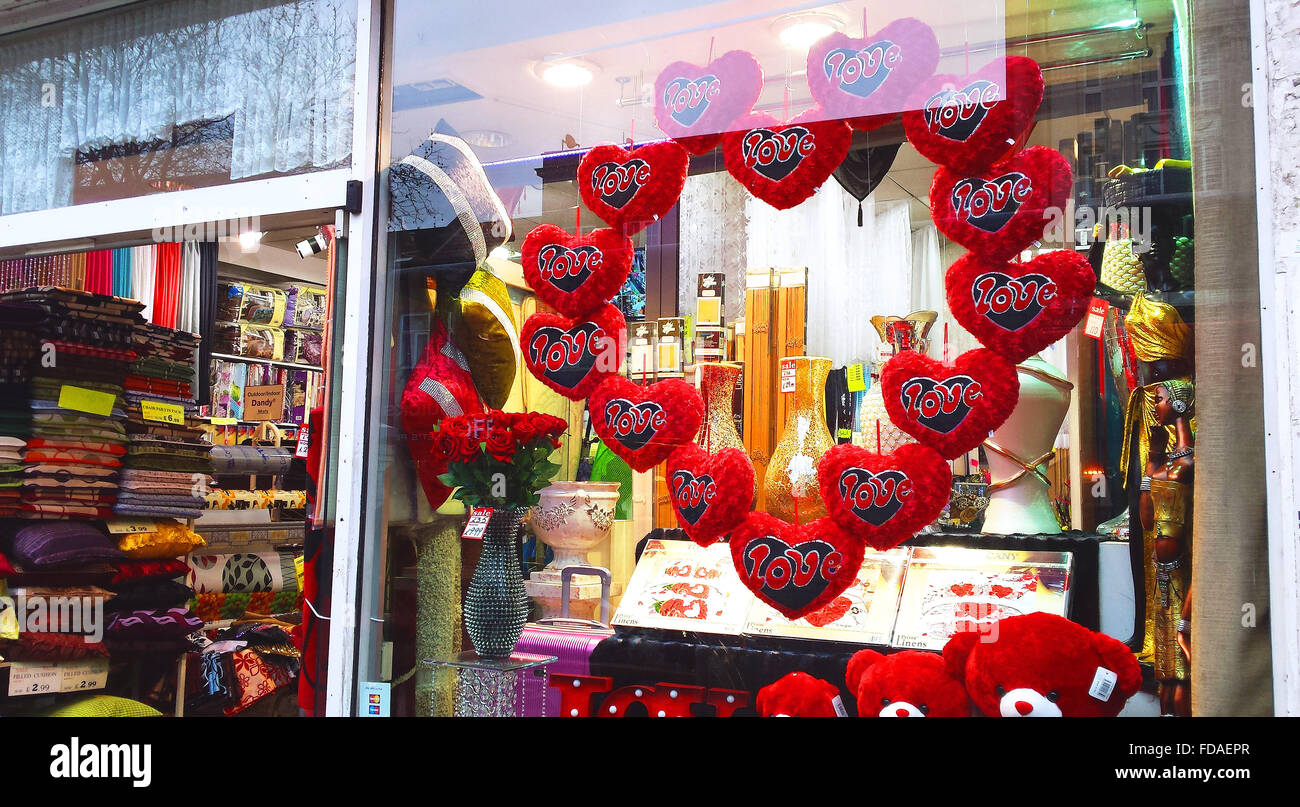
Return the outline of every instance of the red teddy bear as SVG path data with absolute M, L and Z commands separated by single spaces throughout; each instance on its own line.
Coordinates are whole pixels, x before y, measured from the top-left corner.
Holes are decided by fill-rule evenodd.
M 801 672 L 794 672 L 759 690 L 756 702 L 757 712 L 764 717 L 835 717 L 840 715 L 842 704 L 837 704 L 839 697 L 839 689 L 828 682 Z
M 961 680 L 950 675 L 943 658 L 938 654 L 920 651 L 901 651 L 887 656 L 872 650 L 861 650 L 851 658 L 846 669 L 846 684 L 857 699 L 858 714 L 862 717 L 966 717 L 971 715 L 971 704 Z
M 984 715 L 1006 717 L 1115 716 L 1141 687 L 1141 670 L 1130 648 L 1110 636 L 1092 631 L 1062 617 L 1044 613 L 1034 613 L 1000 619 L 986 631 L 957 633 L 950 639 L 942 653 L 951 675 L 963 677 L 969 697 Z

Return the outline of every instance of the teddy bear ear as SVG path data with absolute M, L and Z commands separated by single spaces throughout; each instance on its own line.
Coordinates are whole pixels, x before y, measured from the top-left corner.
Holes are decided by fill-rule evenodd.
M 1101 658 L 1104 666 L 1118 675 L 1117 688 L 1126 700 L 1141 688 L 1142 679 L 1140 667 L 1132 651 L 1128 646 L 1108 635 L 1099 632 L 1092 635 L 1091 642 L 1093 648 Z
M 981 633 L 974 631 L 963 631 L 953 635 L 944 647 L 942 654 L 948 675 L 960 682 L 966 682 L 966 675 L 967 661 L 972 650 L 979 640 Z
M 870 667 L 884 658 L 883 654 L 869 649 L 864 649 L 854 654 L 849 661 L 846 668 L 845 680 L 848 690 L 856 696 L 858 691 L 861 678 Z

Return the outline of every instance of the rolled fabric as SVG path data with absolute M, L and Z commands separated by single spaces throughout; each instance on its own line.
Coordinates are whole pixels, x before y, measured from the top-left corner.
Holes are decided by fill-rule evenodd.
M 284 474 L 289 471 L 292 459 L 292 450 L 287 447 L 255 446 L 236 445 L 238 446 L 213 446 L 210 452 L 214 474 Z

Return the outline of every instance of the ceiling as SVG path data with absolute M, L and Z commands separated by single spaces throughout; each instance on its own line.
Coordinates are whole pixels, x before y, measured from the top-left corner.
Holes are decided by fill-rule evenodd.
M 576 0 L 563 4 L 538 4 L 529 0 L 505 0 L 493 19 L 509 21 L 495 26 L 469 11 L 428 16 L 425 3 L 398 0 L 395 7 L 394 104 L 391 151 L 395 161 L 411 151 L 435 128 L 467 137 L 498 188 L 525 186 L 515 227 L 521 234 L 544 220 L 572 227 L 576 198 L 569 183 L 547 184 L 544 206 L 537 176 L 541 154 L 632 138 L 640 142 L 664 137 L 654 122 L 647 92 L 666 63 L 680 59 L 700 63 L 735 48 L 751 51 L 763 67 L 766 83 L 757 105 L 777 116 L 796 114 L 813 105 L 803 74 L 806 52 L 787 49 L 777 36 L 792 14 L 818 12 L 834 16 L 850 36 L 859 35 L 864 25 L 875 31 L 901 13 L 882 3 L 802 3 L 785 0 L 726 0 L 707 4 L 688 0 Z M 1136 83 L 1141 72 L 1155 70 L 1171 25 L 1170 3 L 1156 0 L 966 0 L 908 0 L 906 12 L 933 27 L 944 55 L 938 72 L 964 73 L 1008 52 L 1029 55 L 1044 65 L 1100 60 L 1105 63 L 1044 71 L 1049 87 L 1085 87 L 1103 81 Z M 874 199 L 909 203 L 916 223 L 930 218 L 925 203 L 934 166 L 905 144 Z M 1043 111 L 1029 143 L 1054 147 L 1091 127 L 1099 115 L 1125 118 L 1142 107 L 1110 107 L 1077 114 Z M 537 62 L 558 56 L 581 59 L 597 68 L 593 81 L 583 88 L 563 89 L 546 84 L 533 72 Z M 1150 26 L 1143 37 L 1128 28 L 1108 33 L 1102 27 L 1136 18 Z M 1019 41 L 1081 30 L 1088 34 L 1023 44 Z M 504 142 L 492 147 L 474 141 L 486 132 Z M 1149 49 L 1151 57 L 1115 60 L 1115 56 Z

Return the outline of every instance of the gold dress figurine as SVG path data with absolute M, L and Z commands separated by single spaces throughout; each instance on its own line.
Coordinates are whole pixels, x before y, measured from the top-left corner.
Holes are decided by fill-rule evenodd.
M 1190 423 L 1194 398 L 1194 386 L 1189 382 L 1172 380 L 1156 385 L 1154 407 L 1159 425 L 1151 436 L 1150 451 L 1139 504 L 1144 536 L 1151 547 L 1149 566 L 1155 583 L 1154 612 L 1152 616 L 1153 657 L 1155 678 L 1159 684 L 1162 715 L 1190 716 L 1190 671 L 1189 667 L 1190 611 L 1189 589 L 1191 581 L 1192 533 L 1191 519 L 1194 465 L 1194 437 Z M 1174 428 L 1173 447 L 1167 447 L 1165 427 Z
M 794 391 L 794 400 L 789 410 L 783 434 L 774 449 L 764 480 L 766 510 L 770 514 L 791 522 L 806 523 L 827 514 L 818 489 L 817 465 L 822 455 L 834 445 L 825 418 L 825 385 L 832 364 L 830 358 L 801 356 L 782 358 L 782 373 L 789 362 L 794 364 Z
M 1174 437 L 1172 426 L 1162 426 L 1156 416 L 1154 403 L 1157 391 L 1164 381 L 1151 379 L 1154 369 L 1159 369 L 1161 377 L 1190 382 L 1190 361 L 1192 357 L 1192 332 L 1174 306 L 1153 299 L 1139 291 L 1134 297 L 1130 308 L 1124 319 L 1124 329 L 1145 374 L 1140 380 L 1144 385 L 1133 390 L 1129 399 L 1125 418 L 1120 465 L 1121 477 L 1127 479 L 1133 434 L 1137 435 L 1139 467 L 1145 468 L 1149 460 L 1151 436 L 1154 430 L 1163 430 L 1171 442 Z M 1151 663 L 1154 659 L 1154 615 L 1156 611 L 1156 584 L 1153 566 L 1148 563 L 1144 580 L 1145 620 L 1142 648 L 1138 655 L 1140 662 Z M 1153 551 L 1150 531 L 1144 530 L 1142 557 L 1149 559 Z M 1194 433 L 1197 423 L 1193 416 L 1189 422 Z

